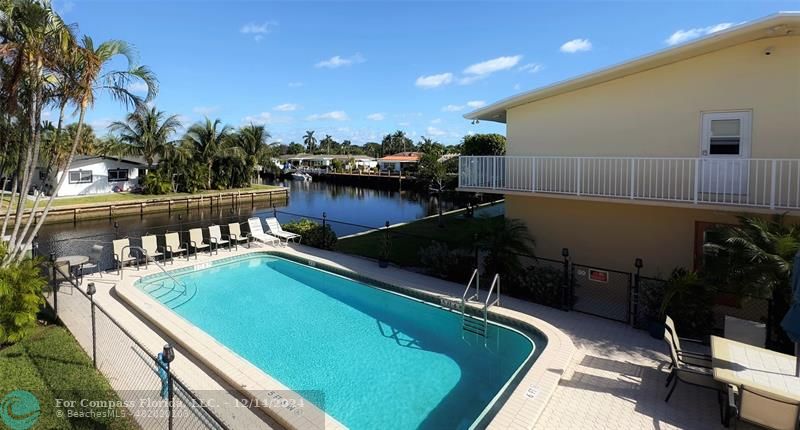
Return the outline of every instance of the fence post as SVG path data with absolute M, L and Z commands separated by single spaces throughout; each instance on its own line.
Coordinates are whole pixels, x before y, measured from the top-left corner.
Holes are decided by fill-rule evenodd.
M 173 378 L 170 363 L 175 359 L 173 347 L 168 343 L 163 347 L 162 358 L 166 366 L 165 370 L 167 374 L 168 386 L 168 429 L 173 430 L 173 401 L 174 397 L 173 390 Z
M 581 194 L 582 171 L 582 167 L 581 158 L 577 158 L 576 180 L 576 193 L 579 197 Z
M 326 243 L 326 220 L 327 216 L 326 212 L 323 212 L 322 217 L 322 249 L 325 249 Z
M 562 310 L 566 311 L 571 310 L 572 304 L 571 291 L 570 284 L 571 286 L 570 278 L 569 274 L 570 274 L 569 268 L 570 264 L 569 256 L 569 252 L 568 248 L 562 248 L 561 254 L 563 258 L 563 267 L 564 275 L 563 282 L 561 288 L 562 292 L 561 296 L 561 304 Z
M 633 282 L 630 300 L 630 307 L 631 311 L 630 318 L 630 322 L 633 327 L 637 327 L 639 326 L 637 318 L 638 314 L 638 309 L 640 289 L 640 272 L 643 265 L 643 260 L 640 258 L 636 258 L 635 263 L 636 271 L 633 278 Z
M 273 217 L 277 218 L 277 211 L 275 206 L 273 205 L 272 204 L 273 213 Z
M 696 205 L 699 200 L 700 177 L 700 163 L 701 159 L 697 158 L 696 157 L 695 161 L 694 193 L 693 201 Z
M 118 233 L 119 226 L 118 221 L 114 221 L 113 228 L 114 226 L 115 234 L 115 239 L 119 239 L 119 231 Z
M 53 295 L 53 305 L 55 317 L 56 321 L 58 318 L 58 304 L 57 300 L 58 294 L 58 284 L 56 276 L 57 269 L 56 266 L 56 257 L 54 252 L 50 252 L 49 259 L 51 264 L 52 272 L 51 276 Z
M 771 179 L 770 202 L 770 209 L 774 209 L 776 204 L 776 193 L 777 171 L 777 160 L 773 159 L 771 163 Z
M 635 186 L 636 182 L 635 173 L 635 159 L 631 158 L 630 161 L 630 174 L 629 187 L 630 199 L 634 199 L 635 197 Z
M 473 237 L 475 250 L 474 251 L 474 265 L 475 269 L 479 269 L 480 264 L 479 263 L 479 253 L 480 249 L 478 243 L 479 237 L 478 233 L 474 233 Z
M 87 286 L 87 291 L 86 291 L 90 298 L 91 314 L 92 340 L 92 359 L 94 368 L 97 369 L 96 352 L 96 326 L 95 309 L 95 305 L 93 297 L 96 292 L 96 288 L 94 283 L 90 282 Z

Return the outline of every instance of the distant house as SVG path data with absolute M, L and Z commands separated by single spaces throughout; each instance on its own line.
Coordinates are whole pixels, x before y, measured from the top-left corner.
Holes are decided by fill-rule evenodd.
M 340 160 L 347 169 L 348 164 L 355 169 L 365 169 L 377 167 L 377 161 L 373 158 L 368 156 L 360 155 L 324 154 L 294 154 L 280 157 L 294 167 L 327 168 L 331 166 L 334 160 Z
M 399 153 L 380 158 L 377 160 L 380 171 L 385 171 L 387 170 L 401 172 L 409 167 L 416 166 L 419 162 L 423 154 L 420 152 L 401 152 Z
M 138 161 L 100 156 L 76 156 L 69 168 L 68 176 L 56 196 L 72 196 L 98 194 L 126 191 L 130 190 L 139 184 L 139 178 L 146 173 L 146 165 Z M 59 169 L 54 178 L 47 178 L 44 171 L 38 169 L 35 186 L 40 188 L 46 183 L 55 184 L 59 181 L 64 171 Z

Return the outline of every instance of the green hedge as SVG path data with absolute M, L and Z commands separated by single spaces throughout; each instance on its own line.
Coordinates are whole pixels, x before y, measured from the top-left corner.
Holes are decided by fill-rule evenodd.
M 282 226 L 284 230 L 302 235 L 302 243 L 314 247 L 324 249 L 333 249 L 338 239 L 336 234 L 331 228 L 329 224 L 324 227 L 317 222 L 307 219 L 303 219 L 287 223 Z

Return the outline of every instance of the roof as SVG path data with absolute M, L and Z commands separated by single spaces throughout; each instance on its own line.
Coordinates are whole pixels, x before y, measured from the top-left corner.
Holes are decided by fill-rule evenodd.
M 94 160 L 109 160 L 144 167 L 146 167 L 143 157 L 129 157 L 129 159 L 105 156 L 76 155 L 73 160 L 73 164 L 80 162 L 82 163 Z M 141 158 L 141 160 L 137 159 Z
M 652 53 L 629 61 L 540 88 L 509 97 L 464 115 L 466 119 L 492 121 L 506 123 L 506 111 L 511 108 L 561 94 L 592 86 L 684 60 L 701 55 L 760 39 L 800 34 L 800 12 L 780 12 L 761 19 L 732 27 L 686 43 Z
M 395 154 L 384 157 L 378 159 L 378 161 L 403 162 L 418 162 L 422 156 L 422 152 L 401 152 L 396 154 Z

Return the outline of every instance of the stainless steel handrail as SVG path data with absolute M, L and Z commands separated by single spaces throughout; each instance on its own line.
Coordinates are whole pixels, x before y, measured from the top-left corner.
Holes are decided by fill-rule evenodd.
M 491 285 L 486 298 L 483 309 L 484 329 L 484 333 L 487 333 L 488 327 L 488 308 L 496 304 L 500 305 L 500 279 L 499 274 L 495 274 Z M 497 296 L 495 300 L 490 303 L 490 300 L 495 287 L 497 285 Z

